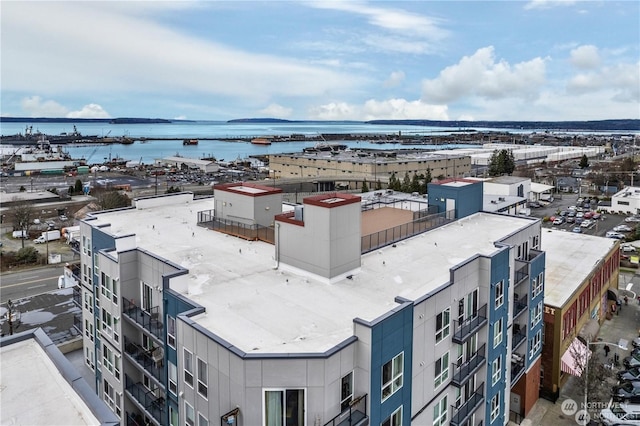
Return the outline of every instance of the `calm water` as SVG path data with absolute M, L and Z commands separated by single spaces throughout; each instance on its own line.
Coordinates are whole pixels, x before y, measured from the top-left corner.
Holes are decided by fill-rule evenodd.
M 177 155 L 192 158 L 214 157 L 219 160 L 229 161 L 248 157 L 252 155 L 300 152 L 306 147 L 312 147 L 316 142 L 296 142 L 276 143 L 266 146 L 255 145 L 248 142 L 226 142 L 218 140 L 202 140 L 202 138 L 232 138 L 300 134 L 311 136 L 322 134 L 388 134 L 423 135 L 446 134 L 458 129 L 399 125 L 372 125 L 360 123 L 268 123 L 264 124 L 213 122 L 189 122 L 191 123 L 135 124 L 82 123 L 77 125 L 77 130 L 84 135 L 92 135 L 116 137 L 123 136 L 134 138 L 149 138 L 147 142 L 136 142 L 132 144 L 65 145 L 64 149 L 75 158 L 85 158 L 90 163 L 100 163 L 110 158 L 117 157 L 149 164 L 158 158 Z M 33 126 L 33 130 L 52 135 L 73 131 L 73 123 L 25 123 L 1 123 L 0 131 L 1 135 L 11 135 L 25 132 L 25 126 Z M 412 146 L 396 144 L 375 144 L 367 142 L 343 142 L 351 148 L 393 149 L 408 148 Z M 194 146 L 182 146 L 182 139 L 200 139 L 199 144 Z M 440 145 L 432 149 L 458 148 L 469 147 L 469 145 Z M 153 138 L 176 138 L 176 140 L 154 140 Z M 473 130 L 500 130 L 478 128 Z M 420 148 L 431 149 L 421 145 Z

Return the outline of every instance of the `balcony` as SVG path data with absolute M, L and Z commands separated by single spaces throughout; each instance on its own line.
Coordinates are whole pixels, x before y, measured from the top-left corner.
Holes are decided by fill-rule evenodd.
M 159 306 L 151 308 L 147 311 L 139 307 L 133 302 L 123 297 L 123 312 L 126 318 L 128 318 L 148 331 L 162 342 L 164 335 L 163 324 L 160 320 Z
M 126 354 L 130 357 L 133 362 L 158 381 L 158 383 L 163 384 L 164 371 L 163 367 L 164 355 L 161 348 L 155 348 L 151 350 L 148 350 L 130 340 L 125 335 L 124 342 L 124 349 Z
M 158 397 L 151 391 L 144 387 L 142 383 L 133 381 L 129 376 L 125 374 L 125 388 L 130 397 L 156 421 L 160 425 L 164 424 L 167 416 L 167 405 L 163 397 Z
M 73 287 L 73 289 L 72 298 L 77 307 L 82 308 L 82 290 L 81 286 L 78 285 Z
M 514 301 L 514 308 L 513 319 L 515 319 L 523 312 L 527 310 L 528 304 L 528 297 L 526 294 L 523 298 L 519 298 L 515 300 Z
M 525 265 L 515 271 L 515 275 L 514 279 L 515 281 L 515 285 L 513 286 L 516 286 L 527 280 L 528 280 L 529 276 L 529 271 L 528 273 L 529 265 L 527 264 L 523 264 Z
M 127 411 L 126 420 L 126 426 L 145 426 L 144 419 L 139 414 L 135 413 L 128 413 Z
M 481 307 L 470 317 L 461 322 L 454 320 L 454 333 L 452 337 L 452 341 L 458 344 L 462 344 L 477 331 L 487 323 L 487 316 L 486 314 L 487 306 L 486 304 Z
M 526 338 L 526 330 L 520 330 L 518 331 L 513 333 L 512 340 L 512 351 L 516 351 L 515 350 Z
M 484 383 L 483 381 L 462 405 L 458 407 L 452 406 L 453 413 L 450 425 L 457 426 L 464 424 L 473 414 L 484 401 Z
M 365 394 L 352 401 L 348 408 L 344 409 L 341 413 L 325 424 L 324 426 L 364 426 L 369 424 L 369 419 L 366 414 L 367 406 L 367 394 Z
M 472 375 L 484 365 L 486 360 L 485 353 L 486 346 L 484 343 L 472 357 L 465 362 L 458 366 L 454 362 L 452 365 L 452 372 L 453 370 L 452 384 L 459 388 L 463 386 Z
M 524 372 L 525 368 L 525 362 L 524 357 L 516 353 L 512 353 L 511 366 L 511 384 L 512 386 L 516 384 L 517 380 L 521 377 Z

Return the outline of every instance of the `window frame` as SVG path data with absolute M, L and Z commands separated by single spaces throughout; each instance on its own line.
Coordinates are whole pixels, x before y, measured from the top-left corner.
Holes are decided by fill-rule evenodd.
M 451 308 L 450 306 L 445 309 L 436 315 L 436 333 L 435 331 L 436 344 L 437 344 L 449 336 L 450 332 L 451 314 Z M 446 317 L 446 323 L 444 322 Z M 438 327 L 440 323 L 440 328 Z
M 492 361 L 492 365 L 491 369 L 492 375 L 492 386 L 499 382 L 501 378 L 502 362 L 502 356 L 500 355 Z
M 197 381 L 198 387 L 197 385 L 198 394 L 207 399 L 208 397 L 208 377 L 207 373 L 208 369 L 207 364 L 204 360 L 199 357 L 196 357 L 196 361 Z
M 352 371 L 341 377 L 340 398 L 341 410 L 344 410 L 349 407 L 351 402 L 353 401 L 354 393 L 354 371 Z M 349 385 L 348 386 L 348 395 L 345 395 L 345 384 Z M 348 378 L 348 382 L 344 381 Z
M 499 318 L 494 324 L 493 331 L 493 347 L 495 348 L 500 344 L 502 343 L 503 339 L 503 318 Z
M 384 401 L 396 392 L 403 387 L 404 361 L 404 351 L 403 351 L 381 366 L 382 372 L 381 379 L 382 383 L 381 390 L 382 401 Z M 390 365 L 391 376 L 388 381 L 384 382 L 385 378 L 384 370 L 387 365 Z M 396 367 L 399 365 L 400 367 L 398 372 Z M 395 362 L 400 359 L 399 363 Z M 386 396 L 384 392 L 388 392 Z
M 501 280 L 496 283 L 495 290 L 495 309 L 497 309 L 503 305 L 504 303 L 504 280 Z
M 433 414 L 433 426 L 443 426 L 447 425 L 448 415 L 448 396 L 444 394 L 444 397 L 438 401 L 434 407 Z
M 449 377 L 450 359 L 450 354 L 448 350 L 439 358 L 435 361 L 434 366 L 434 390 L 440 386 L 447 381 Z M 440 370 L 438 373 L 438 369 Z
M 402 426 L 403 407 L 402 405 L 392 412 L 390 416 L 384 420 L 381 424 L 381 426 Z
M 185 425 L 188 426 L 195 426 L 195 410 L 193 406 L 187 401 L 184 401 L 185 413 Z M 188 414 L 192 414 L 192 418 L 190 419 Z
M 172 316 L 167 315 L 167 345 L 175 350 L 176 346 L 176 330 L 175 332 L 176 324 L 176 318 Z
M 498 391 L 491 400 L 490 405 L 490 421 L 491 423 L 495 421 L 498 417 L 500 410 L 500 391 Z
M 187 349 L 183 347 L 183 372 L 184 370 L 183 378 L 184 382 L 192 388 L 194 388 L 194 382 L 193 359 L 193 353 Z

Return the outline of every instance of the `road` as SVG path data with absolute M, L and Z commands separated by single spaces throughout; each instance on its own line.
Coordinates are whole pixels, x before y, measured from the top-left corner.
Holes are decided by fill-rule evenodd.
M 58 289 L 58 277 L 63 274 L 63 266 L 58 267 L 46 267 L 26 270 L 21 272 L 5 273 L 0 277 L 0 303 L 4 304 L 8 299 L 17 300 L 22 298 L 36 295 Z

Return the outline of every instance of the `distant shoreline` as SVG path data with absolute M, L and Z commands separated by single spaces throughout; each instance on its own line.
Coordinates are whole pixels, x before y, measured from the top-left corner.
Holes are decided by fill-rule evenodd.
M 94 123 L 119 124 L 151 124 L 212 123 L 243 124 L 249 123 L 254 124 L 298 124 L 311 123 L 334 124 L 345 124 L 400 125 L 449 128 L 456 128 L 460 131 L 467 131 L 476 128 L 494 129 L 532 130 L 577 131 L 640 131 L 640 119 L 620 119 L 577 121 L 559 121 L 555 122 L 545 121 L 455 121 L 433 120 L 409 120 L 331 121 L 297 120 L 287 120 L 271 118 L 253 118 L 235 119 L 226 121 L 204 120 L 179 120 L 154 118 L 64 118 L 28 117 L 0 117 L 0 123 Z

